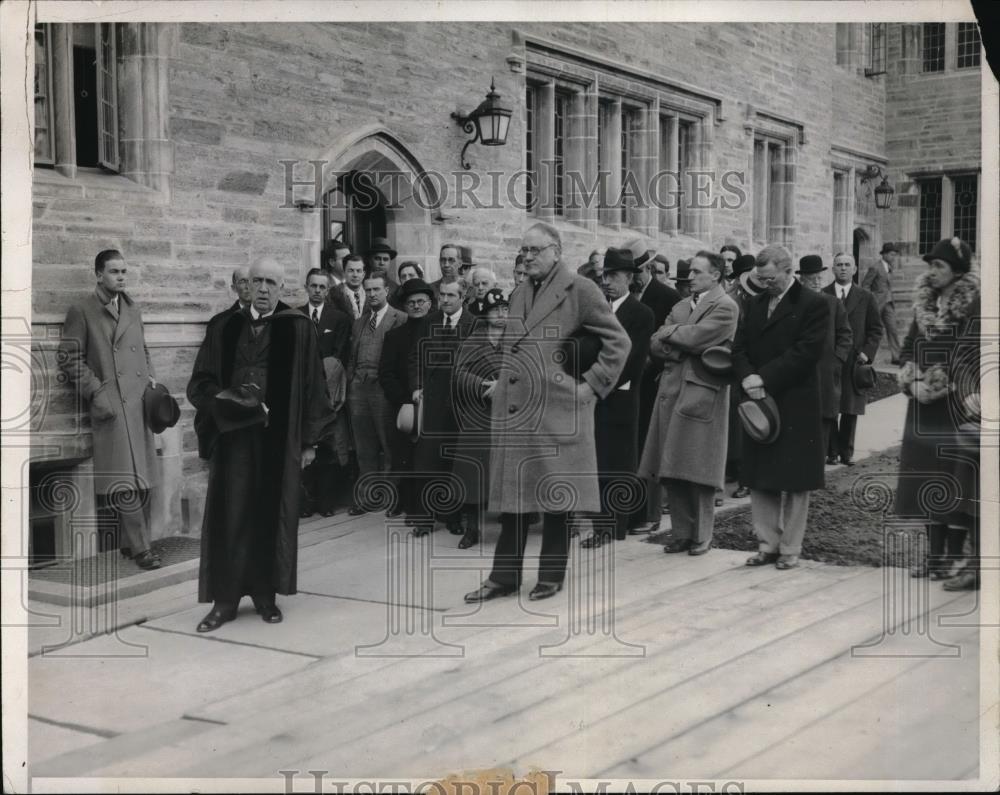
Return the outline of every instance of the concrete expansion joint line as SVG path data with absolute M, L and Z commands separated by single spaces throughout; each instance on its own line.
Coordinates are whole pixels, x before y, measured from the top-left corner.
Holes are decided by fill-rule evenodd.
M 144 624 L 139 628 L 168 634 L 173 634 L 201 640 L 254 648 L 286 654 L 306 657 L 314 661 L 322 660 L 324 655 L 320 655 L 272 646 L 225 638 L 209 636 L 203 634 L 197 635 L 189 632 L 161 627 L 156 627 Z

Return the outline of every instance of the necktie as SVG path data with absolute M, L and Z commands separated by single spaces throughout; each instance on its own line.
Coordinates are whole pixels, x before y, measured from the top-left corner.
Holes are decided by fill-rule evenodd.
M 318 326 L 320 322 L 320 313 L 318 307 L 313 307 L 313 322 Z
M 377 316 L 375 312 L 371 312 L 369 320 L 368 326 L 371 332 L 375 333 L 377 326 Z
M 361 314 L 361 302 L 360 295 L 358 291 L 354 291 L 354 297 L 356 305 L 356 311 L 359 318 Z
M 452 318 L 450 315 L 446 315 L 445 325 L 445 329 L 450 332 L 452 328 Z
M 846 295 L 847 293 L 846 288 L 841 288 L 840 297 L 840 299 L 843 303 L 846 299 Z
M 696 307 L 700 298 L 700 294 L 696 293 L 692 295 L 692 307 Z

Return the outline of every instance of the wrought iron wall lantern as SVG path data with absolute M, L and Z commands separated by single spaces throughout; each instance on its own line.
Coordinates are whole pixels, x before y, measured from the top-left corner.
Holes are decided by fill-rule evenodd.
M 465 170 L 471 169 L 471 165 L 465 158 L 466 149 L 478 140 L 483 146 L 505 146 L 512 110 L 500 104 L 500 96 L 495 90 L 495 83 L 491 78 L 491 88 L 484 101 L 466 117 L 454 111 L 451 116 L 462 128 L 465 133 L 474 135 L 465 144 L 461 152 L 460 159 L 462 166 Z
M 883 172 L 881 167 L 877 165 L 870 165 L 863 171 L 859 172 L 862 184 L 867 184 L 870 192 L 874 193 L 876 207 L 881 210 L 890 209 L 894 192 L 894 188 L 889 184 L 887 175 Z M 872 182 L 881 177 L 881 182 L 872 191 Z

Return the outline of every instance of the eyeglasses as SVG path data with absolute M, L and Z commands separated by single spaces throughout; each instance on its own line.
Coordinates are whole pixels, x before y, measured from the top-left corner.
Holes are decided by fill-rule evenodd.
M 555 242 L 542 247 L 521 247 L 518 252 L 523 256 L 529 256 L 536 257 L 544 250 L 557 245 Z
M 426 305 L 430 303 L 430 301 L 423 298 L 417 299 L 410 299 L 406 301 L 406 305 L 413 307 L 418 307 Z

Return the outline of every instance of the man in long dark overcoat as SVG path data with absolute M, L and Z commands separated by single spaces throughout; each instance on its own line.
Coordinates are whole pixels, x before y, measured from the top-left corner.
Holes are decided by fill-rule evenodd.
M 734 300 L 727 295 L 722 284 L 725 265 L 720 255 L 701 250 L 691 261 L 692 297 L 677 303 L 663 326 L 652 336 L 651 352 L 664 362 L 656 401 L 639 469 L 641 475 L 657 478 L 665 485 L 671 509 L 672 539 L 665 547 L 666 552 L 700 555 L 709 552 L 713 535 L 715 491 L 724 483 L 729 412 L 728 378 L 708 372 L 702 365 L 701 354 L 710 347 L 730 344 L 736 332 L 739 310 Z
M 237 312 L 209 329 L 201 346 L 187 390 L 188 399 L 206 418 L 199 430 L 199 445 L 211 458 L 202 533 L 199 601 L 215 603 L 197 629 L 207 633 L 236 618 L 240 598 L 248 594 L 264 621 L 275 624 L 283 619 L 274 594 L 295 594 L 301 469 L 314 459 L 316 442 L 322 438 L 332 415 L 328 402 L 317 336 L 307 316 L 278 300 L 284 284 L 282 269 L 274 260 L 260 259 L 250 267 L 253 301 L 248 310 Z M 256 405 L 236 405 L 225 397 L 240 386 Z
M 827 293 L 822 291 L 824 266 L 820 255 L 806 255 L 800 259 L 798 273 L 800 283 L 805 287 L 819 294 L 828 304 L 828 329 L 821 358 L 818 364 L 821 410 L 823 422 L 823 450 L 827 450 L 831 438 L 835 436 L 842 391 L 842 371 L 852 349 L 853 335 L 843 304 Z M 827 464 L 835 463 L 827 460 Z
M 607 298 L 616 317 L 628 335 L 632 346 L 625 366 L 612 393 L 597 403 L 595 414 L 595 429 L 601 503 L 602 525 L 596 528 L 592 536 L 582 541 L 583 547 L 597 547 L 611 540 L 626 539 L 631 511 L 624 508 L 629 504 L 645 503 L 646 495 L 644 485 L 636 476 L 639 452 L 638 426 L 640 403 L 640 381 L 648 357 L 650 341 L 655 325 L 653 312 L 630 294 L 631 279 L 640 269 L 636 267 L 630 249 L 609 248 L 597 273 L 602 291 Z
M 839 253 L 835 256 L 833 267 L 835 281 L 823 289 L 843 304 L 852 330 L 852 349 L 842 369 L 839 423 L 835 433 L 831 433 L 827 451 L 827 463 L 835 463 L 839 457 L 840 462 L 848 466 L 853 466 L 855 435 L 858 415 L 864 415 L 867 401 L 867 394 L 854 386 L 853 372 L 857 363 L 870 365 L 874 360 L 884 332 L 876 300 L 870 292 L 854 283 L 856 267 L 852 254 Z
M 741 318 L 733 349 L 733 370 L 747 396 L 757 401 L 767 394 L 776 402 L 780 418 L 780 433 L 770 445 L 758 442 L 744 432 L 741 468 L 742 480 L 750 488 L 754 528 L 761 550 L 747 561 L 747 565 L 762 565 L 773 562 L 781 569 L 797 566 L 808 513 L 809 493 L 824 486 L 824 457 L 819 384 L 817 366 L 826 339 L 829 309 L 823 297 L 802 287 L 794 278 L 792 256 L 781 246 L 769 245 L 757 255 L 755 279 L 765 286 L 765 292 L 751 300 Z
M 501 513 L 501 533 L 497 543 L 492 572 L 481 588 L 464 597 L 472 603 L 514 593 L 520 587 L 529 513 L 543 512 L 543 534 L 538 583 L 528 598 L 547 599 L 561 590 L 568 557 L 568 511 L 589 512 L 600 511 L 594 431 L 594 403 L 611 392 L 624 367 L 632 343 L 595 283 L 568 271 L 563 263 L 560 233 L 548 224 L 536 223 L 525 232 L 521 249 L 529 279 L 516 288 L 511 297 L 510 315 L 502 337 L 503 371 L 491 392 L 494 444 L 490 464 L 490 510 Z M 576 377 L 565 368 L 565 354 L 579 333 L 595 338 L 597 354 L 592 365 Z
M 92 434 L 95 495 L 99 503 L 107 505 L 116 512 L 123 538 L 118 538 L 123 554 L 130 555 L 142 569 L 160 568 L 161 560 L 150 550 L 149 493 L 158 479 L 154 435 L 145 423 L 143 399 L 146 388 L 155 377 L 146 345 L 141 312 L 126 291 L 127 263 L 118 250 L 104 250 L 95 257 L 96 290 L 91 295 L 69 309 L 64 323 L 59 352 L 60 366 L 89 407 Z

